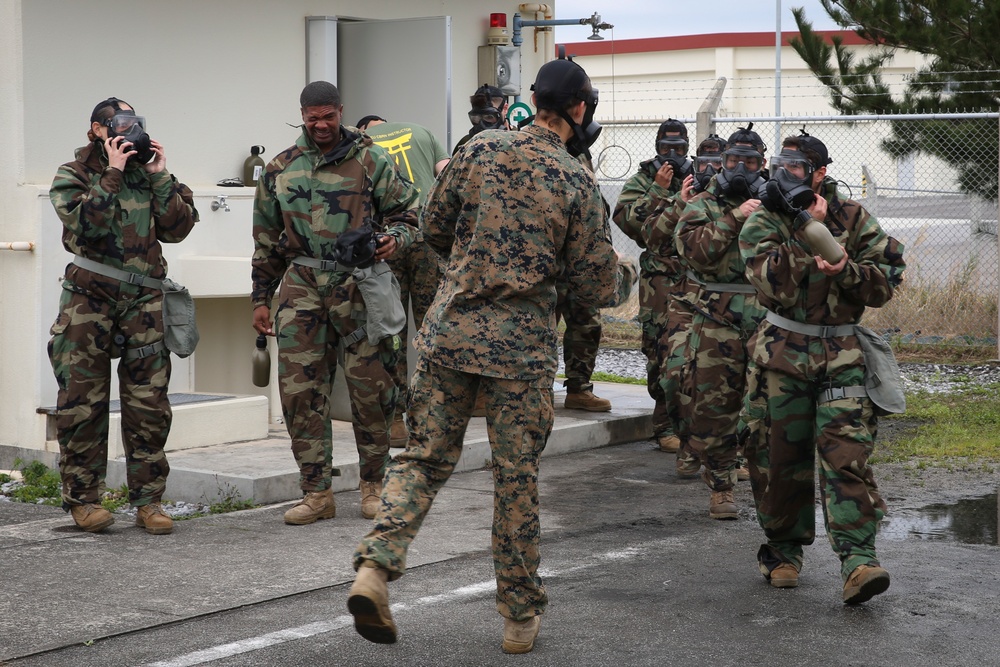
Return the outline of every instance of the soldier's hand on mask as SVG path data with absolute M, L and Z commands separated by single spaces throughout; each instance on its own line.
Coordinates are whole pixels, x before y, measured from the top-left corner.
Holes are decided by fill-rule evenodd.
M 824 274 L 832 276 L 839 274 L 843 270 L 846 265 L 848 258 L 846 251 L 845 251 L 840 261 L 835 264 L 831 264 L 824 259 L 823 257 L 818 255 L 814 256 L 818 267 Z
M 817 194 L 814 193 L 814 201 L 806 210 L 811 216 L 813 218 L 819 221 L 825 220 L 828 208 L 828 204 L 825 198 L 821 197 Z
M 259 306 L 253 310 L 253 328 L 260 334 L 272 336 L 274 335 L 268 306 Z
M 158 173 L 164 171 L 166 167 L 166 161 L 163 147 L 158 141 L 150 139 L 150 145 L 155 157 L 144 166 L 145 171 L 150 174 Z
M 759 199 L 748 199 L 739 206 L 739 209 L 746 219 L 758 208 L 761 203 Z
M 105 148 L 108 158 L 109 166 L 117 169 L 123 172 L 129 156 L 135 155 L 138 151 L 133 150 L 131 142 L 125 141 L 123 137 L 110 137 L 104 141 Z
M 654 180 L 657 184 L 664 188 L 669 188 L 672 182 L 674 173 L 673 167 L 669 163 L 665 162 L 658 170 L 655 175 Z
M 390 258 L 393 255 L 397 248 L 395 237 L 389 234 L 381 234 L 377 242 L 375 257 L 376 261 L 383 261 Z
M 689 202 L 694 197 L 694 193 L 692 192 L 694 183 L 694 176 L 691 173 L 684 178 L 681 189 L 680 194 L 682 201 Z

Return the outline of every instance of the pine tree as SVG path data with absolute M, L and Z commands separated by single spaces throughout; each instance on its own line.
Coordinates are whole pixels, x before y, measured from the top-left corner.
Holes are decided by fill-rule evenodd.
M 862 59 L 844 47 L 841 38 L 833 36 L 829 45 L 813 29 L 802 8 L 792 9 L 800 35 L 790 43 L 820 82 L 825 85 L 833 106 L 844 114 L 932 114 L 988 111 L 995 112 L 1000 104 L 1000 51 L 995 40 L 1000 39 L 1000 3 L 996 0 L 821 0 L 824 10 L 839 25 L 878 46 L 874 53 Z M 961 190 L 994 201 L 998 193 L 998 122 L 990 119 L 938 120 L 892 121 L 892 135 L 881 144 L 884 150 L 897 157 L 920 151 L 941 158 L 958 169 L 958 185 Z M 898 48 L 930 56 L 930 64 L 911 75 L 901 97 L 894 97 L 880 72 Z

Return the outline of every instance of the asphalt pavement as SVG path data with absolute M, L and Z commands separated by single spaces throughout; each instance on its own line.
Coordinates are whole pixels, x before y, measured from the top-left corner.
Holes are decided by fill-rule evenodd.
M 645 441 L 542 458 L 542 573 L 551 600 L 534 653 L 507 657 L 499 649 L 503 625 L 495 610 L 490 543 L 492 480 L 486 469 L 455 474 L 439 496 L 409 554 L 407 575 L 389 586 L 401 639 L 392 646 L 373 645 L 355 635 L 345 603 L 352 576 L 350 556 L 369 524 L 360 517 L 358 492 L 337 493 L 338 517 L 309 526 L 286 526 L 280 518 L 288 503 L 179 522 L 173 535 L 153 536 L 120 521 L 102 535 L 76 532 L 57 508 L 9 504 L 3 507 L 0 661 L 23 666 L 216 665 L 569 665 L 898 665 L 903 666 L 998 665 L 997 621 L 1000 604 L 999 546 L 907 539 L 880 539 L 880 557 L 893 576 L 890 591 L 857 608 L 842 605 L 838 563 L 822 536 L 808 549 L 799 589 L 773 590 L 756 571 L 755 555 L 761 536 L 750 509 L 749 484 L 739 484 L 740 519 L 721 523 L 707 518 L 708 492 L 701 482 L 678 480 L 669 456 Z M 905 485 L 883 489 L 893 510 L 910 505 Z

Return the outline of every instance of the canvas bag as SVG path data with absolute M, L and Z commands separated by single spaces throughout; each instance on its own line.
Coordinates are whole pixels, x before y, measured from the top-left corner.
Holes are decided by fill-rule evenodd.
M 164 344 L 167 349 L 181 358 L 185 358 L 193 353 L 200 338 L 196 323 L 194 300 L 187 288 L 176 283 L 169 279 L 164 279 L 162 287 L 162 315 L 164 331 Z

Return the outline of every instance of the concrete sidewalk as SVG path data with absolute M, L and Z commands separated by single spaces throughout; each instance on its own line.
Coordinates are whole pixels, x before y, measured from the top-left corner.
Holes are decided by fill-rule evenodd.
M 290 440 L 283 425 L 272 425 L 268 439 L 170 451 L 168 442 L 168 459 L 171 467 L 165 498 L 176 501 L 210 503 L 225 499 L 252 500 L 260 505 L 300 498 L 299 473 L 290 449 Z M 546 457 L 643 439 L 650 436 L 653 403 L 644 385 L 595 383 L 595 394 L 612 401 L 612 412 L 598 413 L 563 409 L 565 391 L 558 384 L 555 398 L 555 424 L 544 453 Z M 356 490 L 359 484 L 359 465 L 352 427 L 349 422 L 333 421 L 333 464 L 340 469 L 342 475 L 333 478 L 333 490 L 337 492 Z M 473 418 L 468 427 L 462 455 L 456 473 L 483 468 L 491 459 L 485 418 Z M 125 483 L 125 462 L 121 459 L 109 462 L 107 481 L 108 488 L 116 488 Z

